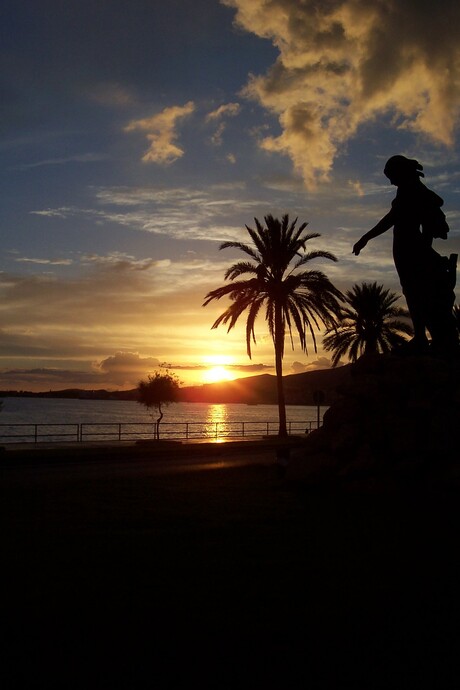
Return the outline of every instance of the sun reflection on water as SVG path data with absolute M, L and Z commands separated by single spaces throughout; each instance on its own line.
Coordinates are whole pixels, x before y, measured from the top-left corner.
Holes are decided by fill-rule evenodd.
M 213 439 L 219 442 L 223 442 L 228 434 L 228 412 L 226 404 L 213 404 L 209 406 L 206 419 L 206 434 Z

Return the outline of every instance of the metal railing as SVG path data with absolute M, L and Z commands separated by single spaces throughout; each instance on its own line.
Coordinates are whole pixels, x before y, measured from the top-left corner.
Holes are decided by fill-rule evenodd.
M 80 424 L 60 423 L 44 424 L 22 423 L 20 424 L 0 424 L 0 443 L 28 442 L 39 443 L 41 439 L 47 438 L 51 438 L 57 442 L 62 441 L 80 441 L 79 434 Z
M 55 443 L 64 442 L 121 441 L 139 440 L 153 438 L 155 425 L 150 422 L 115 422 L 109 423 L 86 422 L 82 423 L 26 424 L 0 424 L 0 443 L 32 443 L 37 444 L 41 442 Z M 263 422 L 252 421 L 214 422 L 163 422 L 160 426 L 160 439 L 175 440 L 206 439 L 211 440 L 276 435 L 278 431 L 278 422 L 274 420 Z M 307 434 L 318 427 L 318 421 L 289 422 L 288 421 L 288 434 L 293 435 Z

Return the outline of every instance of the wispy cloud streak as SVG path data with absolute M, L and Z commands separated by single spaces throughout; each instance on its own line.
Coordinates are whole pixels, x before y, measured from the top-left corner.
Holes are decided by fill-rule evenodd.
M 228 240 L 241 239 L 245 231 L 243 225 L 236 227 L 230 224 L 236 208 L 239 213 L 247 213 L 250 218 L 260 207 L 266 207 L 266 202 L 255 198 L 240 198 L 241 189 L 213 187 L 211 184 L 207 189 L 181 188 L 162 189 L 156 188 L 132 188 L 126 187 L 102 188 L 94 190 L 96 207 L 89 208 L 65 207 L 30 211 L 32 214 L 52 218 L 62 218 L 83 217 L 99 222 L 111 222 L 134 229 L 161 235 L 166 235 L 176 239 L 188 239 L 208 241 L 212 239 L 220 242 Z

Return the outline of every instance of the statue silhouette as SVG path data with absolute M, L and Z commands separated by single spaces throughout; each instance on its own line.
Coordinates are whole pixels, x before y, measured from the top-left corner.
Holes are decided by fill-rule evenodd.
M 458 332 L 453 314 L 457 254 L 451 254 L 449 258 L 439 255 L 432 247 L 433 238 L 447 239 L 449 228 L 441 208 L 443 201 L 436 193 L 426 187 L 421 181 L 423 167 L 418 161 L 409 159 L 401 155 L 395 155 L 388 160 L 383 172 L 398 190 L 390 211 L 353 246 L 353 254 L 358 255 L 368 241 L 394 227 L 393 254 L 395 264 L 414 328 L 414 337 L 405 347 L 405 352 L 417 354 L 430 353 L 443 356 L 457 355 L 459 351 Z M 426 329 L 431 337 L 431 345 L 427 339 Z

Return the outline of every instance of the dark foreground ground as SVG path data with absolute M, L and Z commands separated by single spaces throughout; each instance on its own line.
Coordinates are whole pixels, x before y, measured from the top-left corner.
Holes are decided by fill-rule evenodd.
M 232 466 L 228 456 L 214 458 L 214 465 L 174 465 L 174 472 L 159 458 L 140 457 L 94 458 L 90 450 L 79 458 L 46 461 L 44 456 L 36 464 L 2 462 L 2 687 L 122 688 L 181 688 L 196 686 L 218 688 L 459 688 L 460 678 L 460 623 L 459 490 L 452 482 L 418 477 L 309 482 L 297 468 L 281 479 L 274 466 L 272 451 L 256 454 L 257 464 Z M 239 461 L 250 457 L 238 450 Z

